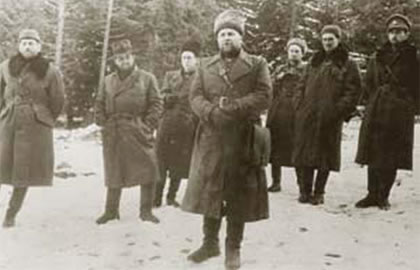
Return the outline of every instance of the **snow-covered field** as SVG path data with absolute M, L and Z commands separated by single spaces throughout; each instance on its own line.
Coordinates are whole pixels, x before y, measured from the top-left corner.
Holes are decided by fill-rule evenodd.
M 121 203 L 121 219 L 98 227 L 94 220 L 103 212 L 105 192 L 103 181 L 101 148 L 90 129 L 72 131 L 56 130 L 56 155 L 57 175 L 53 188 L 32 188 L 18 217 L 16 228 L 0 229 L 0 270 L 45 270 L 168 269 L 223 269 L 223 255 L 198 265 L 186 261 L 186 255 L 201 244 L 201 217 L 165 205 L 154 212 L 162 220 L 159 225 L 141 222 L 138 217 L 139 197 L 139 188 L 125 189 Z M 270 219 L 262 222 L 247 224 L 241 251 L 243 269 L 328 270 L 377 270 L 420 270 L 420 184 L 419 179 L 420 143 L 420 125 L 416 126 L 415 172 L 402 172 L 391 196 L 392 209 L 384 212 L 374 208 L 362 210 L 354 208 L 354 203 L 366 193 L 366 170 L 353 163 L 356 149 L 359 121 L 354 121 L 345 127 L 342 148 L 342 172 L 331 176 L 328 184 L 325 204 L 317 207 L 297 203 L 298 190 L 292 169 L 284 169 L 283 192 L 270 195 Z M 2 186 L 0 190 L 0 214 L 3 219 L 11 191 L 10 187 Z M 185 180 L 177 197 L 181 200 L 186 184 Z M 222 244 L 225 234 L 222 226 Z

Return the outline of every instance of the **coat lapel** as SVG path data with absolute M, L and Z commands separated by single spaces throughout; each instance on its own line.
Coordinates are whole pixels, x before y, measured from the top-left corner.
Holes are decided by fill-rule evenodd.
M 118 74 L 115 73 L 114 76 L 113 93 L 114 98 L 115 97 L 119 95 L 123 92 L 132 88 L 134 84 L 138 79 L 140 75 L 140 73 L 136 67 L 131 74 L 128 77 L 121 81 L 118 75 Z
M 237 80 L 250 72 L 252 68 L 252 63 L 249 55 L 243 50 L 242 49 L 238 58 L 233 65 L 233 66 L 228 75 L 230 79 L 231 82 L 235 82 Z

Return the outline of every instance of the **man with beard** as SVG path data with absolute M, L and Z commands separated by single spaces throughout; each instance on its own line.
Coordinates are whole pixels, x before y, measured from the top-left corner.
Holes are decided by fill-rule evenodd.
M 418 77 L 419 71 L 419 65 L 416 59 L 416 48 L 409 42 L 411 23 L 406 16 L 399 14 L 394 14 L 387 21 L 387 33 L 388 41 L 378 50 L 369 63 L 366 78 L 366 86 L 367 104 L 363 121 L 360 132 L 358 150 L 356 158 L 357 163 L 367 165 L 368 195 L 356 203 L 356 207 L 363 208 L 375 206 L 385 210 L 390 209 L 389 197 L 398 169 L 412 170 L 412 157 L 414 138 L 414 122 L 416 107 L 419 103 L 418 89 L 419 85 Z
M 169 174 L 170 182 L 169 189 L 167 195 L 167 204 L 179 208 L 179 204 L 176 200 L 176 195 L 182 178 L 188 178 L 195 132 L 198 120 L 196 116 L 192 111 L 188 98 L 191 85 L 194 76 L 198 65 L 198 58 L 200 50 L 200 42 L 193 40 L 189 40 L 183 44 L 181 51 L 181 70 L 173 71 L 168 72 L 165 76 L 162 91 L 164 95 L 164 110 L 157 134 L 157 152 L 160 174 L 160 182 L 158 182 L 154 201 L 154 206 L 158 207 L 161 206 L 163 193 L 167 174 Z
M 287 44 L 287 49 L 288 59 L 287 63 L 278 67 L 274 73 L 273 96 L 273 103 L 268 113 L 267 120 L 267 126 L 270 130 L 271 138 L 271 157 L 270 157 L 272 176 L 272 184 L 267 191 L 272 192 L 277 192 L 281 191 L 281 166 L 293 166 L 292 161 L 292 156 L 294 136 L 295 116 L 295 106 L 296 100 L 299 95 L 297 91 L 297 86 L 303 76 L 306 64 L 302 59 L 307 49 L 305 40 L 298 38 L 291 38 Z M 299 173 L 296 169 L 296 175 L 299 183 Z
M 62 109 L 64 102 L 64 87 L 60 73 L 41 53 L 42 46 L 39 34 L 35 29 L 24 29 L 19 34 L 18 54 L 3 62 L 0 67 L 0 184 L 8 184 L 14 187 L 7 212 L 2 227 L 14 227 L 15 219 L 23 203 L 29 186 L 52 186 L 54 163 L 53 140 L 53 126 Z
M 220 254 L 219 245 L 219 234 L 222 218 L 225 214 L 227 221 L 227 232 L 225 246 L 225 265 L 227 269 L 238 269 L 240 265 L 240 246 L 243 236 L 245 223 L 268 218 L 267 184 L 264 169 L 260 164 L 253 164 L 246 152 L 249 147 L 249 139 L 255 125 L 261 124 L 260 117 L 261 113 L 268 108 L 271 100 L 272 90 L 268 66 L 264 58 L 248 54 L 242 48 L 242 38 L 244 34 L 245 19 L 238 10 L 227 10 L 217 17 L 214 24 L 214 30 L 220 52 L 214 56 L 203 60 L 191 88 L 190 101 L 192 108 L 199 118 L 189 180 L 182 207 L 186 211 L 200 214 L 204 216 L 203 227 L 204 239 L 201 247 L 188 256 L 189 260 L 198 263 Z
M 361 86 L 360 75 L 356 63 L 350 59 L 348 51 L 341 43 L 341 29 L 336 25 L 325 25 L 321 32 L 322 49 L 313 56 L 308 66 L 300 87 L 301 97 L 296 114 L 295 144 L 293 154 L 293 163 L 302 172 L 302 180 L 300 184 L 300 193 L 299 202 L 303 203 L 322 204 L 324 200 L 325 188 L 330 171 L 340 171 L 340 155 L 342 126 L 343 122 L 355 109 Z M 313 189 L 314 173 L 317 169 L 314 191 Z
M 96 220 L 96 224 L 104 224 L 111 220 L 119 219 L 119 206 L 122 189 L 141 185 L 140 220 L 159 223 L 159 219 L 152 214 L 152 208 L 155 185 L 159 178 L 157 162 L 154 144 L 153 131 L 157 127 L 162 108 L 161 100 L 155 76 L 141 69 L 136 66 L 131 43 L 128 39 L 115 41 L 111 45 L 116 71 L 106 77 L 104 85 L 98 92 L 95 109 L 96 113 L 96 122 L 102 129 L 103 150 L 105 173 L 105 183 L 107 189 L 105 213 Z

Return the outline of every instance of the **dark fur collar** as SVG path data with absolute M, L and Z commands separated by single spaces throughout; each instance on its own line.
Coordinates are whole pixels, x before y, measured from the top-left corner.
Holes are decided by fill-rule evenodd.
M 330 58 L 334 64 L 335 64 L 340 67 L 344 66 L 347 60 L 348 60 L 349 54 L 348 50 L 341 44 L 340 43 L 336 49 L 334 49 L 328 56 L 324 49 L 322 49 L 314 54 L 314 55 L 311 60 L 311 64 L 313 67 L 317 67 L 322 64 L 322 62 L 328 58 Z
M 18 77 L 21 73 L 24 68 L 28 65 L 28 66 L 27 70 L 34 73 L 38 79 L 40 79 L 44 78 L 48 70 L 49 65 L 50 61 L 42 56 L 41 54 L 29 60 L 25 59 L 22 55 L 18 53 L 10 59 L 9 64 L 9 69 L 11 76 L 16 77 Z

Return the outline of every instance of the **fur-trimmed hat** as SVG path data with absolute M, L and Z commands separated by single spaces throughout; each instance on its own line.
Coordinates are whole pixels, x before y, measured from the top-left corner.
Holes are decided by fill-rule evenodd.
M 397 14 L 393 14 L 389 17 L 388 18 L 386 22 L 387 28 L 388 30 L 395 29 L 404 29 L 408 31 L 411 29 L 411 23 L 408 17 L 405 16 L 401 14 L 395 13 Z
M 196 40 L 191 39 L 189 40 L 188 40 L 183 44 L 181 49 L 181 53 L 187 51 L 193 52 L 196 57 L 200 55 L 201 48 L 201 44 L 200 42 Z
M 120 39 L 122 40 L 117 40 L 111 43 L 111 48 L 113 55 L 117 54 L 128 53 L 132 53 L 132 46 L 130 40 L 126 39 Z
M 326 25 L 322 28 L 321 32 L 321 36 L 322 35 L 326 33 L 330 33 L 334 35 L 339 39 L 341 39 L 342 33 L 342 32 L 341 28 L 337 25 L 332 24 L 330 25 Z
M 245 23 L 246 19 L 243 15 L 239 10 L 232 9 L 228 9 L 219 14 L 216 18 L 214 24 L 214 33 L 217 35 L 219 31 L 225 28 L 229 28 L 235 30 L 242 35 L 244 34 L 245 28 Z
M 302 51 L 303 54 L 305 54 L 307 50 L 307 45 L 305 40 L 300 38 L 291 38 L 287 43 L 287 49 L 292 45 L 296 45 L 300 47 Z
M 41 39 L 39 33 L 34 29 L 22 29 L 19 33 L 19 42 L 24 39 L 32 39 L 38 41 L 36 42 L 41 42 Z

